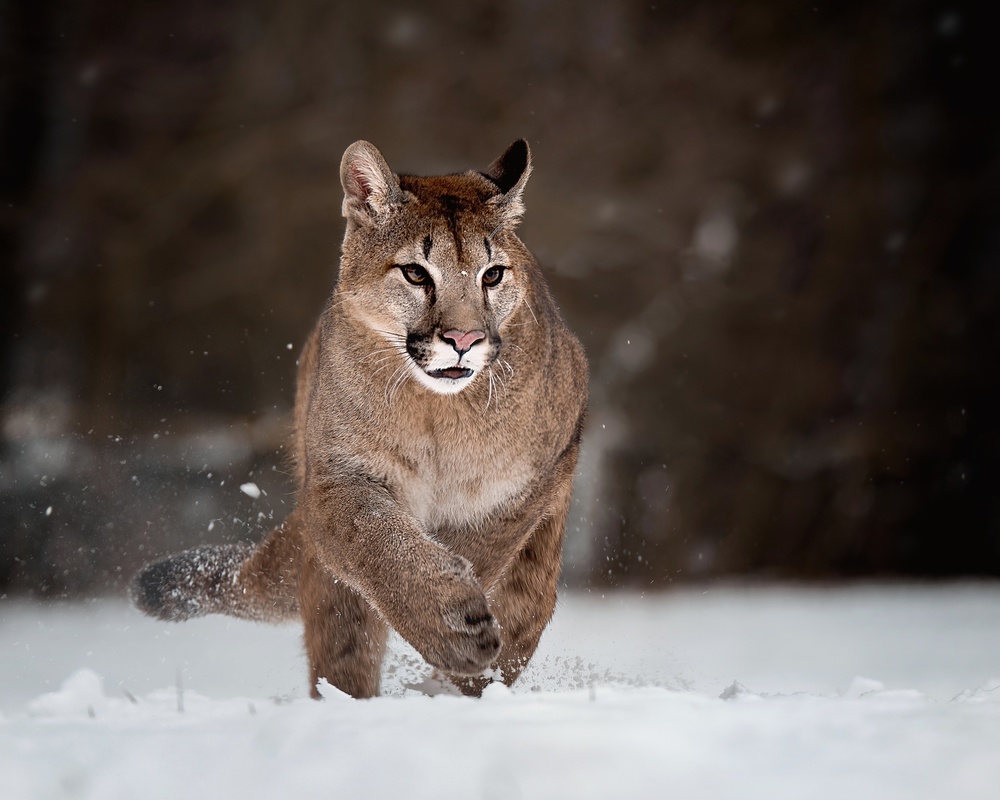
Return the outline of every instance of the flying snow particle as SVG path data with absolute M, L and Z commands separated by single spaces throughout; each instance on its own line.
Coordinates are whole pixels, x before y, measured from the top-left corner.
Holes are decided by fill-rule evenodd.
M 239 487 L 242 492 L 254 499 L 260 498 L 261 490 L 254 482 L 248 482 L 243 484 Z
M 53 511 L 53 507 L 52 506 L 48 506 L 45 511 L 45 516 L 51 516 L 51 515 Z

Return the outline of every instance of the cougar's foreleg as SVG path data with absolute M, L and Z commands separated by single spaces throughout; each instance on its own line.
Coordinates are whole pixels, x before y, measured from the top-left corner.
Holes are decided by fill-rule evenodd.
M 564 532 L 565 513 L 545 518 L 515 558 L 510 568 L 488 593 L 490 608 L 500 625 L 502 645 L 501 652 L 492 667 L 495 675 L 469 678 L 450 674 L 448 678 L 466 694 L 478 696 L 487 685 L 497 678 L 509 686 L 516 680 L 535 652 L 541 635 L 551 618 L 555 608 Z
M 309 669 L 311 697 L 320 697 L 316 684 L 323 677 L 332 685 L 356 698 L 372 697 L 379 693 L 381 668 L 388 632 L 387 625 L 365 599 L 345 584 L 338 581 L 316 559 L 306 559 L 300 577 L 300 604 Z

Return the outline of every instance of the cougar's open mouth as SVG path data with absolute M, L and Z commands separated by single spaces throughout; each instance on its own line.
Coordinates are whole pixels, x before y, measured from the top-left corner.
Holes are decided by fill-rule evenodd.
M 473 370 L 457 366 L 448 368 L 429 371 L 426 373 L 431 377 L 439 379 L 444 378 L 455 380 L 469 377 L 473 374 Z

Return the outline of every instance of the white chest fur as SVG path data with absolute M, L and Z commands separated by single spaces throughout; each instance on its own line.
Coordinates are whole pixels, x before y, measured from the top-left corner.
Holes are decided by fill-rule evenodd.
M 438 446 L 428 440 L 420 450 L 420 457 L 395 475 L 396 495 L 411 514 L 432 530 L 443 527 L 474 526 L 517 499 L 525 492 L 533 477 L 529 463 L 522 458 L 498 453 L 472 452 L 459 447 Z

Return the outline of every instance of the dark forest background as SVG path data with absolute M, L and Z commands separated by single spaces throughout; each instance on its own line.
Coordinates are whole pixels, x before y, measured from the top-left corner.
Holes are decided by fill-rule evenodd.
M 688 0 L 535 0 L 438 2 L 2 0 L 0 15 L 0 591 L 60 596 L 118 591 L 136 566 L 162 552 L 203 542 L 255 538 L 289 510 L 291 485 L 282 450 L 292 404 L 295 356 L 333 284 L 342 230 L 338 166 L 343 149 L 358 137 L 375 141 L 396 171 L 427 174 L 484 167 L 516 137 L 528 137 L 536 157 L 522 236 L 538 257 L 592 361 L 592 407 L 567 550 L 565 581 L 575 584 L 657 587 L 691 579 L 1000 575 L 1000 375 L 1000 99 L 996 33 L 986 22 L 987 3 Z M 255 500 L 238 489 L 251 480 L 265 492 Z

